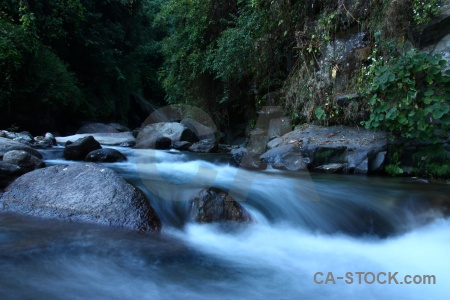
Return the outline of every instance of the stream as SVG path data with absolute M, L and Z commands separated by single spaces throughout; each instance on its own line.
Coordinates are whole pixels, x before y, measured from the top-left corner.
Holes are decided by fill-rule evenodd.
M 249 171 L 229 166 L 227 155 L 203 155 L 172 151 L 137 150 L 126 148 L 117 148 L 129 158 L 126 162 L 105 164 L 142 189 L 161 219 L 163 227 L 161 234 L 144 234 L 92 225 L 69 223 L 0 213 L 0 299 L 326 299 L 446 299 L 450 293 L 450 219 L 443 217 L 442 210 L 449 205 L 450 186 L 446 185 L 413 183 L 409 178 L 396 178 L 318 174 L 282 171 L 269 168 L 263 171 Z M 205 187 L 218 187 L 230 193 L 251 215 L 254 221 L 251 225 L 236 226 L 195 224 L 189 221 L 189 199 Z M 62 159 L 62 148 L 41 151 L 47 165 L 74 163 Z M 406 275 L 434 275 L 435 284 L 400 284 Z M 380 272 L 397 273 L 396 280 L 371 281 L 372 272 L 376 276 Z M 363 280 L 359 280 L 357 272 L 371 272 Z

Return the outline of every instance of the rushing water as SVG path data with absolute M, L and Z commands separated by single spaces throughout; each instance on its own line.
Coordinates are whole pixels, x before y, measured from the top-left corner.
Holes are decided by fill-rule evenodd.
M 258 173 L 229 167 L 226 156 L 212 155 L 189 155 L 179 152 L 121 149 L 130 159 L 126 162 L 107 165 L 144 190 L 163 222 L 162 234 L 142 234 L 88 225 L 65 223 L 0 213 L 0 299 L 291 299 L 446 299 L 450 293 L 450 233 L 450 220 L 442 217 L 443 208 L 448 206 L 449 187 L 444 185 L 413 184 L 407 179 L 328 175 L 284 172 L 270 169 Z M 216 186 L 230 192 L 252 215 L 254 223 L 248 226 L 231 228 L 215 225 L 199 225 L 188 222 L 188 198 L 207 186 Z M 405 275 L 434 275 L 437 283 L 420 285 L 365 283 L 359 284 L 356 272 L 398 272 L 397 281 L 402 282 Z M 60 149 L 44 152 L 47 165 L 64 163 Z M 316 285 L 313 275 L 318 272 L 325 274 L 316 278 L 325 281 L 328 272 L 333 272 L 336 281 Z M 337 279 L 348 272 L 353 272 L 353 284 Z

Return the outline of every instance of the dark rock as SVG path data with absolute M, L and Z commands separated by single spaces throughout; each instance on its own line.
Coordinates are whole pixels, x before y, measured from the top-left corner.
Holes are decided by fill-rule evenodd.
M 0 161 L 0 188 L 2 188 L 6 186 L 15 180 L 16 178 L 25 173 L 25 170 L 16 165 L 12 164 L 2 161 Z
M 214 140 L 201 140 L 201 141 L 194 143 L 190 148 L 189 146 L 189 151 L 193 152 L 202 153 L 214 153 L 218 152 L 218 145 L 216 141 Z
M 92 163 L 84 163 L 69 165 L 59 165 L 33 171 L 18 178 L 8 187 L 0 199 L 0 209 L 4 211 L 39 217 L 105 225 L 143 231 L 158 231 L 161 225 L 159 219 L 140 190 L 126 182 L 112 170 Z
M 258 113 L 261 117 L 261 115 L 268 116 L 273 119 L 274 118 L 278 118 L 283 116 L 283 110 L 281 106 L 264 106 Z
M 162 137 L 158 137 L 155 143 L 155 149 L 166 150 L 166 149 L 170 149 L 172 146 L 172 141 L 170 138 L 163 136 Z
M 362 162 L 355 167 L 353 169 L 353 173 L 356 174 L 364 174 L 364 175 L 368 173 L 368 158 L 365 158 Z
M 193 143 L 198 141 L 198 137 L 190 130 L 182 124 L 174 122 L 162 122 L 148 125 L 141 130 L 138 135 L 136 140 L 136 144 L 135 148 L 144 149 L 154 149 L 158 138 L 165 137 L 169 138 L 172 142 L 185 141 L 191 142 Z
M 193 119 L 189 118 L 184 118 L 180 123 L 185 126 L 189 129 L 194 133 L 195 133 L 199 140 L 208 139 L 215 140 L 216 136 L 215 137 L 216 130 L 210 127 L 204 125 Z
M 31 171 L 36 169 L 45 167 L 45 165 L 42 160 L 32 155 L 25 151 L 21 150 L 13 150 L 8 152 L 3 156 L 3 160 L 4 162 L 16 165 L 27 171 Z
M 336 163 L 332 163 L 332 164 L 323 165 L 315 168 L 317 169 L 315 170 L 319 170 L 328 173 L 335 173 L 339 172 L 343 170 L 345 166 L 345 164 Z
M 99 133 L 118 133 L 119 131 L 114 127 L 113 126 L 101 123 L 91 123 L 84 125 L 75 133 L 80 134 Z
M 0 158 L 2 158 L 6 152 L 8 152 L 14 150 L 21 150 L 25 151 L 34 156 L 38 158 L 42 158 L 42 155 L 36 150 L 26 145 L 19 142 L 15 141 L 5 138 L 0 137 Z
M 88 136 L 77 140 L 71 144 L 65 147 L 63 154 L 64 158 L 68 159 L 69 160 L 84 160 L 86 157 L 90 152 L 101 148 L 100 144 L 91 136 Z
M 90 162 L 109 162 L 107 163 L 126 161 L 127 159 L 125 155 L 124 155 L 119 151 L 115 149 L 107 148 L 102 148 L 104 149 L 100 149 L 92 151 L 86 156 L 85 161 Z
M 216 188 L 209 188 L 202 191 L 191 200 L 191 209 L 190 214 L 193 221 L 200 223 L 225 222 L 229 221 L 234 222 L 250 222 L 251 218 L 249 214 L 242 206 L 226 193 Z
M 247 149 L 242 147 L 239 148 L 231 150 L 231 156 L 230 165 L 247 169 L 254 170 L 261 169 L 263 166 L 260 164 L 259 159 L 257 154 L 253 153 Z
M 29 132 L 25 131 L 24 132 L 18 133 L 17 133 L 15 138 L 13 140 L 29 145 L 33 143 L 33 137 Z
M 192 145 L 192 143 L 191 142 L 183 141 L 178 141 L 173 143 L 172 147 L 177 150 L 188 150 Z
M 307 165 L 302 155 L 299 145 L 295 144 L 287 144 L 272 149 L 260 156 L 261 162 L 265 163 L 270 164 L 275 168 L 288 170 L 293 171 L 303 170 L 307 169 Z
M 106 125 L 109 126 L 113 128 L 117 131 L 120 132 L 130 132 L 131 130 L 127 127 L 118 123 L 110 123 Z

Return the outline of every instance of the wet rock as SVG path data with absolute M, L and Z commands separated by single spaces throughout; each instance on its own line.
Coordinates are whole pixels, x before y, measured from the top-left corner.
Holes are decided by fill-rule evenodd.
M 104 149 L 100 149 L 89 152 L 85 158 L 85 161 L 90 162 L 107 162 L 109 163 L 125 161 L 127 160 L 126 156 L 124 155 L 119 151 L 115 149 L 107 148 L 102 148 Z
M 52 148 L 50 147 L 57 145 L 56 140 L 53 135 L 54 134 L 48 133 L 46 133 L 44 137 L 40 136 L 35 137 L 34 140 L 33 147 L 38 148 Z
M 336 163 L 332 163 L 332 164 L 323 165 L 316 168 L 316 170 L 322 171 L 328 173 L 337 173 L 343 170 L 345 166 L 345 164 Z
M 260 156 L 261 162 L 272 165 L 272 167 L 280 169 L 284 169 L 292 171 L 296 171 L 303 170 L 307 169 L 307 165 L 304 159 L 300 149 L 299 145 L 293 144 L 287 144 L 272 149 L 266 152 Z
M 33 171 L 18 178 L 8 187 L 0 199 L 0 210 L 7 212 L 14 212 L 20 214 L 48 218 L 118 227 L 142 231 L 158 231 L 161 225 L 159 219 L 140 190 L 129 184 L 112 170 L 92 163 L 84 163 L 69 165 L 59 165 Z
M 158 138 L 164 137 L 168 138 L 173 142 L 181 141 L 196 142 L 198 141 L 198 137 L 189 129 L 183 125 L 179 123 L 173 122 L 162 122 L 148 125 L 141 130 L 138 135 L 136 139 L 136 144 L 135 148 L 144 149 L 154 149 Z
M 70 160 L 84 160 L 86 157 L 90 152 L 101 148 L 100 144 L 91 136 L 88 136 L 77 140 L 69 145 L 66 146 L 63 153 L 64 158 Z
M 36 169 L 45 167 L 45 163 L 40 159 L 32 155 L 25 151 L 21 150 L 13 150 L 8 152 L 3 156 L 3 160 L 4 162 L 19 166 L 20 167 L 24 170 L 27 171 L 31 171 Z
M 214 153 L 218 152 L 218 145 L 216 141 L 215 140 L 211 140 L 205 139 L 207 140 L 202 140 L 193 144 L 190 148 L 189 146 L 189 151 L 193 152 L 202 153 Z
M 13 150 L 22 150 L 38 158 L 42 158 L 42 155 L 36 150 L 22 143 L 5 138 L 0 137 L 0 157 L 1 159 L 4 155 L 6 153 Z
M 74 141 L 84 137 L 91 136 L 101 144 L 111 146 L 118 146 L 126 143 L 132 145 L 136 144 L 136 140 L 131 132 L 122 132 L 118 133 L 105 133 L 83 134 L 79 134 L 70 136 L 62 137 L 56 137 L 57 143 L 62 144 L 66 143 L 68 141 Z
M 216 188 L 210 188 L 203 190 L 191 200 L 191 209 L 190 213 L 192 220 L 198 223 L 229 222 L 250 222 L 251 218 L 249 214 L 242 206 L 226 193 Z
M 231 154 L 230 165 L 237 167 L 253 170 L 261 169 L 263 165 L 261 165 L 257 154 L 253 153 L 247 149 L 242 147 L 239 148 L 231 150 Z
M 191 142 L 183 141 L 178 141 L 173 143 L 172 147 L 177 150 L 188 150 L 192 145 L 192 143 Z

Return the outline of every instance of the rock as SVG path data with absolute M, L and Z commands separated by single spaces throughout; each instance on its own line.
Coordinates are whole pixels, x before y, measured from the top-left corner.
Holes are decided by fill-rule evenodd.
M 193 119 L 189 118 L 184 118 L 180 123 L 189 129 L 194 133 L 195 133 L 199 140 L 208 139 L 215 140 L 216 138 L 215 133 L 215 129 L 212 128 L 204 125 Z
M 77 140 L 71 144 L 66 146 L 63 153 L 64 158 L 70 160 L 84 160 L 86 157 L 90 152 L 101 148 L 100 144 L 91 136 L 88 136 Z
M 16 165 L 20 167 L 26 171 L 31 171 L 36 169 L 45 167 L 45 165 L 42 160 L 32 155 L 25 151 L 21 150 L 14 150 L 7 152 L 3 157 L 4 162 Z
M 188 150 L 192 152 L 203 153 L 217 153 L 218 151 L 218 145 L 216 141 L 214 140 L 210 140 L 207 139 L 194 143 L 191 147 L 190 146 Z
M 191 142 L 193 143 L 198 141 L 198 137 L 190 130 L 182 124 L 174 122 L 162 122 L 148 125 L 141 130 L 138 135 L 136 139 L 136 144 L 135 148 L 144 149 L 154 149 L 158 138 L 165 137 L 171 139 L 172 142 L 185 141 Z
M 33 146 L 39 148 L 50 148 L 55 145 L 57 144 L 56 141 L 56 140 L 52 134 L 47 132 L 44 137 L 40 136 L 35 137 Z
M 260 156 L 261 162 L 271 164 L 274 168 L 290 170 L 291 171 L 296 171 L 303 170 L 307 169 L 307 165 L 301 153 L 299 145 L 293 144 L 287 144 L 272 149 Z
M 15 180 L 16 178 L 25 173 L 25 170 L 16 165 L 12 164 L 2 161 L 0 161 L 0 189 L 6 186 Z
M 386 132 L 376 132 L 363 129 L 344 126 L 336 126 L 324 127 L 313 125 L 307 125 L 286 134 L 282 137 L 274 140 L 270 142 L 273 150 L 285 145 L 294 144 L 299 145 L 301 153 L 305 159 L 309 159 L 312 167 L 317 167 L 332 163 L 346 164 L 345 172 L 362 174 L 366 174 L 370 172 L 370 167 L 375 158 L 377 153 L 386 151 L 388 140 Z
M 368 173 L 368 160 L 367 158 L 365 159 L 353 169 L 353 173 L 356 174 L 364 174 L 364 175 Z
M 268 131 L 268 135 L 269 139 L 280 137 L 287 133 L 291 131 L 290 117 L 279 117 L 281 118 L 271 119 L 269 122 Z
M 130 132 L 131 130 L 127 127 L 118 123 L 110 123 L 106 125 L 109 126 L 113 128 L 117 131 L 120 132 Z
M 13 150 L 22 150 L 38 158 L 42 158 L 42 155 L 36 150 L 22 143 L 5 138 L 0 137 L 0 157 L 1 159 L 4 155 L 6 153 Z
M 216 188 L 210 188 L 203 190 L 191 200 L 191 208 L 190 213 L 192 220 L 198 223 L 229 222 L 249 222 L 252 220 L 249 214 L 242 206 L 226 193 Z
M 38 217 L 49 218 L 118 227 L 142 231 L 158 231 L 161 225 L 159 219 L 140 190 L 129 184 L 112 170 L 92 163 L 81 163 L 83 164 L 59 165 L 33 171 L 18 178 L 8 187 L 0 199 L 0 210 Z
M 385 151 L 384 151 L 377 153 L 377 154 L 374 159 L 373 159 L 370 167 L 370 171 L 375 172 L 379 172 L 383 170 L 384 168 L 384 164 L 386 157 L 387 152 Z
M 25 131 L 24 132 L 18 133 L 17 133 L 15 138 L 13 140 L 29 145 L 33 143 L 33 137 L 29 132 Z
M 344 170 L 345 164 L 336 163 L 332 163 L 332 164 L 323 165 L 316 168 L 318 170 L 325 171 L 323 172 L 330 173 L 335 173 L 340 172 L 343 168 Z
M 124 155 L 119 151 L 115 149 L 107 148 L 102 148 L 104 149 L 100 149 L 92 151 L 88 153 L 84 160 L 88 162 L 107 162 L 109 163 L 125 161 L 127 160 L 126 156 Z
M 78 128 L 77 134 L 96 133 L 118 133 L 119 131 L 114 127 L 113 126 L 101 123 L 90 123 L 83 125 L 79 130 Z
M 283 140 L 284 142 L 283 138 L 279 137 L 274 139 L 273 139 L 267 143 L 267 149 L 269 150 L 279 146 L 283 143 Z
M 192 143 L 191 142 L 183 141 L 178 141 L 173 143 L 172 147 L 177 150 L 188 150 L 192 145 Z
M 247 149 L 242 147 L 239 148 L 231 150 L 231 154 L 230 165 L 247 169 L 254 170 L 260 169 L 263 167 L 260 163 L 259 158 L 258 160 L 257 154 L 253 153 Z
M 162 137 L 158 137 L 155 143 L 155 149 L 166 150 L 166 149 L 170 149 L 172 146 L 172 141 L 170 138 L 163 136 Z
M 79 134 L 70 136 L 62 137 L 55 137 L 58 144 L 63 144 L 70 140 L 73 141 L 87 136 L 91 136 L 101 144 L 109 146 L 118 146 L 125 143 L 130 145 L 134 145 L 137 141 L 131 132 L 122 132 L 120 133 L 105 133 L 83 134 Z

